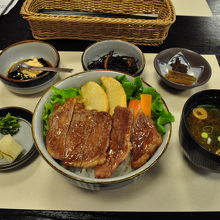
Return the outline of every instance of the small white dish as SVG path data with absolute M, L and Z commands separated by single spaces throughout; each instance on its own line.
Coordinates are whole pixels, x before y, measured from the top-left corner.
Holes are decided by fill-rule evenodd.
M 32 113 L 26 109 L 20 107 L 16 107 L 12 106 L 11 107 L 7 107 L 3 108 L 0 109 L 0 117 L 6 116 L 8 112 L 9 113 L 13 116 L 19 117 L 20 118 L 19 122 L 20 126 L 18 133 L 12 136 L 14 140 L 20 144 L 24 149 L 23 151 L 14 162 L 10 163 L 7 162 L 4 158 L 0 160 L 0 171 L 8 170 L 16 168 L 23 164 L 32 158 L 37 151 L 34 145 L 34 141 L 32 135 L 31 129 Z M 4 135 L 0 133 L 0 140 L 3 136 Z
M 9 90 L 15 93 L 22 94 L 32 94 L 40 92 L 49 88 L 54 84 L 57 77 L 58 76 L 57 72 L 47 72 L 37 77 L 32 79 L 20 80 L 12 79 L 7 77 L 9 69 L 15 64 L 26 59 L 37 58 L 42 58 L 46 60 L 52 67 L 58 67 L 60 58 L 58 51 L 51 45 L 45 42 L 36 40 L 27 40 L 25 41 L 21 41 L 11 45 L 1 51 L 0 56 L 0 77 L 2 81 Z
M 134 73 L 129 75 L 136 76 L 137 76 L 141 74 L 145 66 L 145 60 L 143 52 L 135 45 L 131 43 L 125 41 L 119 40 L 103 40 L 105 41 L 100 41 L 93 44 L 88 47 L 84 52 L 81 59 L 84 70 L 89 70 L 88 65 L 93 61 L 97 60 L 101 57 L 108 54 L 112 51 L 116 54 L 120 56 L 129 56 L 134 58 L 137 63 L 137 71 Z M 128 74 L 130 73 L 126 72 L 124 73 Z M 122 72 L 124 71 L 116 70 Z

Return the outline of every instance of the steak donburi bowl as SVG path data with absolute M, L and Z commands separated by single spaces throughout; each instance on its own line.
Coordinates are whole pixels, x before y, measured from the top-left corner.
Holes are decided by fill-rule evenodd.
M 121 187 L 132 182 L 145 173 L 156 163 L 167 148 L 171 135 L 171 123 L 174 119 L 163 100 L 159 95 L 165 114 L 171 118 L 167 119 L 160 119 L 157 121 L 166 121 L 161 128 L 160 135 L 156 127 L 159 123 L 151 124 L 150 136 L 159 138 L 151 139 L 158 145 L 153 149 L 149 149 L 147 153 L 139 164 L 131 160 L 131 152 L 134 152 L 134 148 L 131 143 L 131 129 L 133 132 L 135 123 L 141 115 L 151 123 L 150 117 L 143 115 L 140 110 L 135 118 L 133 115 L 134 110 L 123 106 L 121 99 L 122 95 L 118 95 L 114 100 L 110 96 L 117 90 L 115 85 L 109 93 L 109 88 L 103 89 L 106 85 L 103 79 L 108 79 L 112 80 L 110 84 L 112 86 L 116 80 L 119 85 L 124 79 L 126 86 L 130 82 L 136 82 L 140 87 L 141 78 L 137 78 L 117 72 L 99 70 L 101 71 L 92 71 L 84 72 L 71 76 L 56 84 L 42 96 L 35 109 L 32 124 L 32 132 L 37 149 L 45 161 L 56 171 L 76 185 L 80 187 L 92 190 L 96 190 L 111 189 Z M 49 103 L 54 102 L 54 93 L 68 89 L 69 88 L 78 88 L 78 96 L 83 96 L 83 98 L 69 98 L 61 105 L 55 105 L 53 112 L 49 117 L 49 129 L 45 135 L 45 108 Z M 119 104 L 114 105 L 121 105 L 116 107 L 113 114 L 99 110 L 93 110 L 94 103 L 89 103 L 87 99 L 95 95 L 95 105 L 97 100 L 103 100 L 101 107 L 105 109 L 105 90 L 106 92 L 110 109 L 116 99 Z M 70 108 L 67 102 L 75 102 L 75 109 L 71 116 L 71 121 L 67 133 L 64 132 L 65 126 L 61 128 L 55 127 L 59 124 L 55 119 L 59 118 L 61 113 L 66 114 L 70 112 Z M 114 153 L 115 149 L 111 148 L 113 142 L 120 142 L 119 145 L 125 145 L 119 150 L 122 154 L 115 156 L 121 160 L 113 170 L 116 160 L 111 164 L 108 160 L 112 152 Z M 143 81 L 141 87 L 143 91 L 150 90 L 158 96 L 158 92 Z M 104 152 L 94 155 L 97 150 L 94 145 L 102 148 L 107 142 L 107 147 L 105 147 Z M 85 159 L 89 157 L 88 154 L 100 159 L 94 160 L 90 163 Z M 96 117 L 94 119 L 82 125 L 82 118 L 91 119 L 91 117 Z M 110 164 L 108 168 L 100 169 L 107 160 Z M 65 149 L 60 151 L 61 142 L 65 144 Z M 124 117 L 127 115 L 127 119 L 120 123 L 120 117 Z M 60 139 L 63 140 L 58 140 L 55 134 L 59 135 L 62 132 Z M 81 155 L 74 155 L 79 151 L 85 154 Z M 119 123 L 121 128 L 114 132 Z M 120 116 L 116 119 L 116 109 Z M 97 120 L 98 122 L 95 127 L 91 127 Z M 102 84 L 98 90 L 93 88 Z M 72 154 L 67 158 L 64 156 L 68 154 Z M 87 146 L 84 148 L 82 147 L 85 142 Z M 61 120 L 60 124 L 66 124 Z M 85 104 L 85 109 L 81 107 Z M 71 149 L 68 148 L 70 142 Z M 53 127 L 53 123 L 57 124 Z M 74 157 L 75 161 L 71 161 Z M 76 162 L 80 159 L 80 163 Z M 76 111 L 76 104 L 78 109 Z

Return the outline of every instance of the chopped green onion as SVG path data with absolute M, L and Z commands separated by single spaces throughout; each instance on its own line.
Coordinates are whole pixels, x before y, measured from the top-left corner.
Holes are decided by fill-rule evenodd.
M 202 132 L 201 135 L 201 137 L 205 139 L 208 138 L 208 133 L 206 132 Z

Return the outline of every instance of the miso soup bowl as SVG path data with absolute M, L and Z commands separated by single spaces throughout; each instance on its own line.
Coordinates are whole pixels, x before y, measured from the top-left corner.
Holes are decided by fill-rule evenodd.
M 187 118 L 192 109 L 198 106 L 199 105 L 215 105 L 219 106 L 220 104 L 220 90 L 216 89 L 213 89 L 209 90 L 204 90 L 196 93 L 191 96 L 186 102 L 183 108 L 180 122 L 179 131 L 179 137 L 182 148 L 185 155 L 189 160 L 193 164 L 198 167 L 212 172 L 220 172 L 220 155 L 218 155 L 209 151 L 197 142 L 193 137 L 189 129 L 187 121 Z
M 37 77 L 32 79 L 22 80 L 17 80 L 9 78 L 7 76 L 9 69 L 15 64 L 23 60 L 33 58 L 43 58 L 50 63 L 52 67 L 56 67 L 59 65 L 60 57 L 58 51 L 51 45 L 45 42 L 36 40 L 28 40 L 24 41 L 21 41 L 8 46 L 0 52 L 0 79 L 9 90 L 15 93 L 28 95 L 40 92 L 47 89 L 53 85 L 58 75 L 58 72 L 47 72 Z

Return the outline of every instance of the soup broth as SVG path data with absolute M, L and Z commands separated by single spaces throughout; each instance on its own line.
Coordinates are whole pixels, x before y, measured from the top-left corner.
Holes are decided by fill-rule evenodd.
M 207 105 L 202 105 L 204 106 L 199 106 L 196 108 L 192 109 L 187 118 L 188 127 L 189 127 L 191 133 L 198 143 L 199 143 L 205 148 L 213 153 L 220 155 L 220 108 L 219 106 Z

